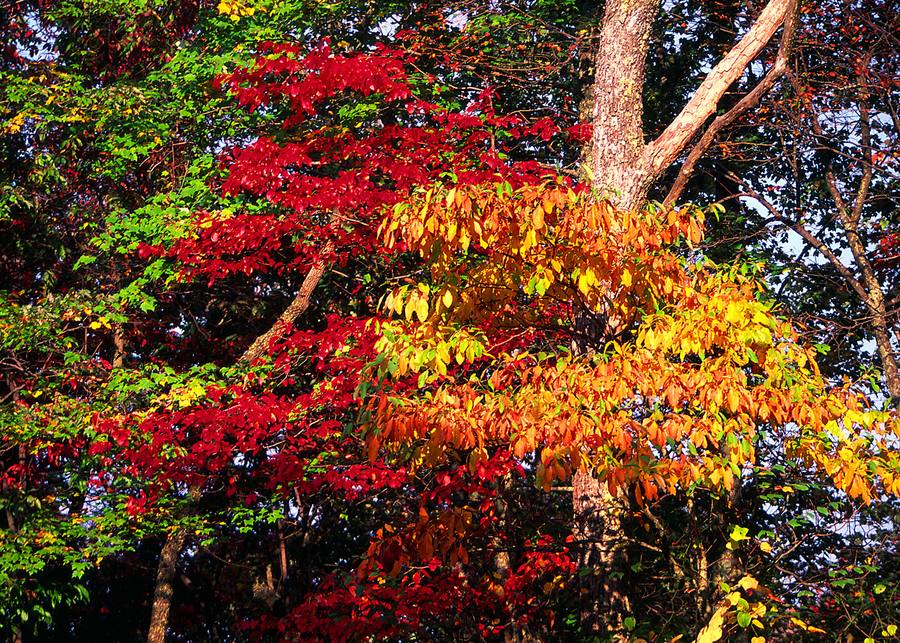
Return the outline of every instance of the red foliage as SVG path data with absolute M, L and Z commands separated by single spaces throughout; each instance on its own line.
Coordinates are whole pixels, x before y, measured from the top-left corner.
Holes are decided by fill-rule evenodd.
M 342 263 L 354 256 L 384 251 L 373 236 L 382 210 L 405 199 L 413 188 L 443 179 L 466 185 L 505 179 L 514 187 L 539 180 L 549 171 L 533 161 L 511 162 L 507 142 L 529 138 L 544 141 L 570 132 L 546 117 L 530 124 L 520 117 L 496 115 L 491 105 L 491 92 L 481 92 L 463 112 L 454 112 L 416 96 L 406 69 L 406 54 L 382 47 L 372 54 L 337 56 L 324 44 L 303 57 L 295 45 L 269 45 L 251 68 L 238 70 L 217 81 L 249 109 L 288 109 L 281 137 L 263 136 L 244 148 L 230 151 L 224 160 L 230 171 L 221 188 L 225 194 L 263 200 L 272 206 L 263 214 L 198 213 L 196 236 L 183 239 L 167 249 L 142 247 L 142 255 L 165 254 L 183 265 L 185 278 L 201 276 L 213 281 L 235 273 L 304 271 L 319 258 L 326 241 L 334 242 L 336 256 L 323 259 Z M 348 97 L 366 101 L 373 112 L 343 119 L 357 123 L 334 123 L 334 116 Z

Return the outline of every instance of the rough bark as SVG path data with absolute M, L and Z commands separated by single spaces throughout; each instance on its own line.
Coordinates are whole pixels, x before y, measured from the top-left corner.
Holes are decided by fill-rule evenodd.
M 178 528 L 168 536 L 161 550 L 157 569 L 150 622 L 147 639 L 148 643 L 164 643 L 174 588 L 174 581 L 177 569 L 177 563 L 186 540 L 187 532 L 185 528 Z
M 184 527 L 180 527 L 168 535 L 161 551 L 158 563 L 147 643 L 164 643 L 171 603 L 178 560 L 186 542 L 188 532 Z M 242 355 L 239 361 L 249 363 L 263 355 L 273 339 L 283 332 L 287 324 L 293 323 L 309 306 L 312 293 L 319 283 L 326 270 L 326 263 L 320 259 L 309 270 L 296 296 L 269 330 L 258 337 Z M 192 488 L 189 492 L 189 499 L 192 504 L 199 499 L 200 489 Z M 334 250 L 334 244 L 330 242 L 324 248 L 323 255 L 331 255 Z M 287 562 L 284 558 L 282 564 L 283 576 L 286 576 Z
M 625 635 L 624 620 L 630 612 L 630 604 L 621 578 L 625 565 L 626 542 L 622 521 L 626 506 L 622 498 L 612 496 L 607 486 L 587 471 L 578 471 L 573 478 L 573 535 L 578 547 L 578 563 L 583 575 L 579 577 L 581 621 L 582 627 L 593 635 L 620 641 Z
M 113 337 L 114 351 L 112 363 L 112 368 L 120 368 L 123 366 L 126 352 L 126 339 L 121 323 L 116 323 L 113 329 Z
M 630 0 L 626 2 L 608 2 L 602 19 L 595 60 L 594 84 L 590 89 L 591 102 L 590 115 L 593 131 L 587 161 L 594 187 L 624 209 L 638 208 L 643 202 L 653 179 L 646 164 L 643 125 L 643 92 L 646 59 L 650 34 L 661 4 L 660 0 Z

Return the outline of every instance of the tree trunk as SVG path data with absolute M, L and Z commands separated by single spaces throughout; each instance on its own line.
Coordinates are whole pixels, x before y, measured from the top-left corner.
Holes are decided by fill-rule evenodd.
M 164 643 L 178 559 L 186 541 L 187 531 L 183 528 L 179 528 L 168 536 L 163 546 L 158 563 L 147 643 Z M 285 324 L 293 323 L 309 306 L 312 294 L 327 269 L 324 260 L 318 260 L 310 269 L 294 299 L 267 332 L 257 338 L 243 354 L 239 361 L 249 363 L 261 356 L 268 349 L 269 343 L 283 331 Z M 192 487 L 189 491 L 189 502 L 192 504 L 199 500 L 201 492 L 200 488 Z M 333 242 L 329 241 L 325 246 L 323 254 L 328 255 L 334 252 Z M 286 560 L 282 567 L 286 571 Z
M 643 127 L 643 91 L 645 75 L 645 65 L 650 33 L 661 4 L 659 0 L 630 0 L 626 2 L 607 2 L 601 26 L 595 63 L 594 83 L 590 91 L 590 116 L 593 129 L 587 161 L 594 188 L 622 209 L 636 209 L 643 205 L 652 181 L 645 159 L 645 145 Z
M 161 551 L 157 569 L 150 624 L 147 639 L 147 643 L 164 643 L 174 588 L 174 582 L 179 558 L 187 537 L 187 529 L 179 527 L 167 537 Z
M 653 178 L 647 170 L 643 124 L 643 98 L 644 70 L 650 33 L 660 6 L 660 0 L 637 0 L 628 2 L 607 2 L 602 19 L 594 63 L 594 79 L 581 105 L 582 119 L 592 122 L 592 137 L 584 152 L 585 173 L 598 193 L 622 209 L 642 208 Z M 624 621 L 631 609 L 622 583 L 626 548 L 622 524 L 625 506 L 621 498 L 613 497 L 605 484 L 600 482 L 590 470 L 575 472 L 573 483 L 573 531 L 579 567 L 580 621 L 585 634 L 606 639 L 620 640 L 625 636 Z
M 120 368 L 123 366 L 126 353 L 126 340 L 123 327 L 121 323 L 116 323 L 113 328 L 113 338 L 114 350 L 112 364 L 112 368 Z
M 624 620 L 630 611 L 630 604 L 623 583 L 626 540 L 621 520 L 626 508 L 622 498 L 612 496 L 606 484 L 600 482 L 590 471 L 577 471 L 573 480 L 574 539 L 578 547 L 580 606 L 580 619 L 583 628 L 592 635 L 619 640 L 624 637 Z
M 645 142 L 643 116 L 643 94 L 645 82 L 645 64 L 652 27 L 661 7 L 661 0 L 625 0 L 605 3 L 594 63 L 594 83 L 587 91 L 582 108 L 583 117 L 588 116 L 592 125 L 592 136 L 584 157 L 585 169 L 596 191 L 622 210 L 636 210 L 644 207 L 651 186 L 677 158 L 715 113 L 724 94 L 759 54 L 783 23 L 796 12 L 797 0 L 769 0 L 749 30 L 708 74 L 679 114 L 657 139 L 649 143 Z M 624 634 L 624 620 L 631 607 L 623 584 L 626 544 L 622 523 L 625 507 L 623 499 L 614 497 L 589 471 L 578 471 L 573 480 L 574 535 L 579 547 L 578 555 L 583 574 L 581 620 L 585 630 L 617 639 Z M 756 99 L 775 82 L 771 73 L 764 86 L 758 89 Z M 785 29 L 785 44 L 781 47 L 782 59 L 789 43 L 791 29 Z M 727 119 L 712 130 L 708 140 L 731 121 Z M 694 167 L 690 164 L 679 177 L 685 181 Z M 700 139 L 705 144 L 695 156 L 701 154 L 712 141 Z
M 793 17 L 797 9 L 797 0 L 770 0 L 746 34 L 708 74 L 679 114 L 653 142 L 645 143 L 643 127 L 643 91 L 645 80 L 645 63 L 650 33 L 661 4 L 661 0 L 630 0 L 607 3 L 602 21 L 595 64 L 594 84 L 590 91 L 592 104 L 591 117 L 593 130 L 587 164 L 595 188 L 621 209 L 639 209 L 644 205 L 650 187 L 687 148 L 692 139 L 715 113 L 724 94 L 760 53 L 785 21 Z M 784 59 L 782 54 L 777 68 L 752 93 L 755 101 L 774 84 L 774 79 L 783 72 Z M 790 43 L 791 29 L 786 29 L 781 53 L 786 54 Z M 753 105 L 753 99 L 748 101 L 733 117 Z M 713 136 L 733 118 L 713 128 Z M 701 154 L 710 143 L 709 139 L 700 149 Z M 687 174 L 694 168 L 690 164 Z
M 14 406 L 19 402 L 19 389 L 16 385 L 11 374 L 7 374 L 7 386 L 10 392 L 11 398 Z M 22 626 L 19 621 L 12 625 L 11 640 L 14 643 L 22 643 L 24 639 Z M 9 506 L 6 506 L 5 511 L 8 529 L 10 534 L 15 534 L 18 530 L 15 518 Z M 20 445 L 18 449 L 18 464 L 24 472 L 26 454 L 24 446 Z M 7 492 L 9 489 L 9 484 L 4 481 L 0 487 L 0 491 Z

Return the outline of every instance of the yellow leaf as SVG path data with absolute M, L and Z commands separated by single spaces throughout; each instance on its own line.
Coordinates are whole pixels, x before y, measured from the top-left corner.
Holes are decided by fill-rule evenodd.
M 535 229 L 538 230 L 543 229 L 545 221 L 544 218 L 544 211 L 541 205 L 537 205 L 534 209 L 532 213 L 532 223 Z
M 800 619 L 795 617 L 791 617 L 790 620 L 793 624 L 805 630 L 809 629 L 808 628 L 807 624 L 803 621 Z
M 623 269 L 621 277 L 621 281 L 622 285 L 626 287 L 630 287 L 633 283 L 632 276 L 628 269 Z
M 732 302 L 727 305 L 725 316 L 725 320 L 730 324 L 735 325 L 739 322 L 743 321 L 743 312 L 741 306 L 738 302 Z
M 449 209 L 455 202 L 457 190 L 456 186 L 448 190 L 446 197 L 446 205 Z
M 773 549 L 771 544 L 767 542 L 762 542 L 759 547 L 764 553 L 770 553 Z
M 578 278 L 577 283 L 578 290 L 582 292 L 583 294 L 587 295 L 590 289 L 590 287 L 586 275 L 582 273 Z
M 453 301 L 453 295 L 450 290 L 446 290 L 442 297 L 442 302 L 447 309 L 452 305 Z
M 701 630 L 696 639 L 696 643 L 712 643 L 721 639 L 723 633 L 722 626 L 724 622 L 724 615 L 728 608 L 723 606 L 719 608 L 713 615 L 708 624 Z
M 758 581 L 753 577 L 748 575 L 741 578 L 738 584 L 743 589 L 748 591 L 757 589 L 759 586 Z
M 428 314 L 428 304 L 426 298 L 420 298 L 416 304 L 415 308 L 415 312 L 421 322 L 425 322 L 427 318 Z
M 727 401 L 729 410 L 733 413 L 737 411 L 740 399 L 739 394 L 737 390 L 733 388 L 729 388 L 727 392 Z
M 765 637 L 759 636 L 751 638 L 751 643 L 766 643 L 766 641 Z
M 464 229 L 460 231 L 460 243 L 463 253 L 467 251 L 470 245 L 471 240 L 469 235 L 467 231 Z

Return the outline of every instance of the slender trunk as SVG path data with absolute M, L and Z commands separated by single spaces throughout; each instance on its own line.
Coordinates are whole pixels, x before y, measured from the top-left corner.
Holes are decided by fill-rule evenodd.
M 872 62 L 872 56 L 868 55 L 860 63 L 858 81 L 856 86 L 859 115 L 859 134 L 863 171 L 852 202 L 847 202 L 842 194 L 840 185 L 834 173 L 834 164 L 830 163 L 825 174 L 825 182 L 835 205 L 837 216 L 857 267 L 862 275 L 862 285 L 854 281 L 846 268 L 842 273 L 860 296 L 871 317 L 872 329 L 878 349 L 887 388 L 895 405 L 900 398 L 900 373 L 898 369 L 897 356 L 892 347 L 890 336 L 888 308 L 885 301 L 884 289 L 869 258 L 866 244 L 859 231 L 860 220 L 869 198 L 874 176 L 872 153 L 873 147 L 868 83 L 865 71 Z M 818 117 L 814 114 L 810 124 L 814 133 L 821 138 L 825 134 Z M 840 264 L 832 259 L 834 265 L 840 269 Z
M 510 533 L 509 524 L 509 509 L 507 498 L 512 493 L 514 485 L 513 474 L 508 473 L 498 481 L 497 495 L 494 503 L 494 507 L 497 517 L 497 534 L 492 538 L 494 573 L 498 583 L 502 584 L 509 578 L 514 562 L 510 554 L 511 543 L 500 535 Z M 507 602 L 511 607 L 508 624 L 503 633 L 503 643 L 527 643 L 541 640 L 531 630 L 528 624 L 519 624 L 519 615 L 511 604 Z
M 509 578 L 511 562 L 508 548 L 508 544 L 501 535 L 507 533 L 507 504 L 503 496 L 503 491 L 509 483 L 509 474 L 499 481 L 497 496 L 494 503 L 494 507 L 498 520 L 498 534 L 493 537 L 491 543 L 494 549 L 493 563 L 495 576 L 498 584 L 502 585 Z M 509 622 L 503 633 L 503 643 L 518 643 L 519 639 L 516 614 L 513 606 L 510 611 Z M 505 594 L 503 599 L 510 605 Z
M 730 545 L 729 524 L 738 522 L 742 497 L 742 488 L 740 482 L 737 482 L 725 501 L 720 504 L 717 515 L 721 537 L 720 543 L 725 542 L 721 553 L 712 565 L 712 581 L 709 587 L 709 595 L 707 615 L 711 615 L 722 603 L 728 593 L 724 587 L 734 588 L 743 577 L 747 575 L 747 568 L 737 549 Z M 736 643 L 747 643 L 750 639 L 749 630 L 742 628 L 730 634 L 729 641 Z
M 900 372 L 890 338 L 887 311 L 882 285 L 868 257 L 867 250 L 858 230 L 859 213 L 856 208 L 852 211 L 841 201 L 834 176 L 830 170 L 827 174 L 827 180 L 835 199 L 838 210 L 838 216 L 855 261 L 861 273 L 867 293 L 864 302 L 871 316 L 873 333 L 876 341 L 888 391 L 893 398 L 900 398 Z M 856 200 L 861 204 L 865 198 L 868 186 L 861 188 Z
M 285 325 L 293 323 L 309 307 L 311 295 L 326 271 L 326 264 L 323 260 L 319 260 L 311 267 L 294 299 L 268 331 L 259 336 L 241 357 L 240 361 L 249 363 L 262 356 L 268 348 L 271 341 L 282 333 Z M 328 241 L 322 254 L 329 255 L 334 252 L 334 242 Z
M 284 527 L 284 521 L 280 519 L 277 523 L 280 571 L 279 588 L 283 590 L 289 578 L 289 561 L 287 549 L 287 542 Z
M 16 386 L 12 376 L 7 374 L 7 385 L 11 393 L 11 399 L 15 408 L 19 400 L 19 388 Z M 16 521 L 11 509 L 7 506 L 5 511 L 8 528 L 11 535 L 18 531 Z M 23 643 L 23 632 L 20 622 L 12 625 L 11 640 L 15 643 Z M 26 452 L 24 446 L 19 445 L 17 452 L 18 463 L 20 467 L 20 471 L 24 471 L 26 462 Z M 7 491 L 8 487 L 6 482 L 4 482 L 2 491 Z
M 857 194 L 855 206 L 851 209 L 842 198 L 833 172 L 829 170 L 826 174 L 826 181 L 835 203 L 844 235 L 858 268 L 862 274 L 862 281 L 866 290 L 863 300 L 871 317 L 872 329 L 876 342 L 888 392 L 895 399 L 900 399 L 900 371 L 890 337 L 887 308 L 882 285 L 868 256 L 867 250 L 858 230 L 859 220 L 868 191 L 870 179 L 864 178 Z
M 158 563 L 149 630 L 147 639 L 148 643 L 164 643 L 167 626 L 178 559 L 186 541 L 188 531 L 182 527 L 169 534 L 163 546 Z M 240 361 L 249 363 L 261 356 L 268 348 L 271 341 L 283 331 L 285 324 L 293 323 L 309 306 L 312 293 L 320 281 L 326 269 L 326 265 L 323 260 L 319 260 L 311 267 L 294 299 L 267 332 L 257 338 L 241 357 Z M 189 491 L 189 501 L 192 505 L 200 498 L 201 492 L 200 488 L 192 487 Z M 324 254 L 331 254 L 334 250 L 333 242 L 328 242 L 324 250 Z M 285 559 L 282 568 L 286 576 L 287 567 Z
M 898 371 L 897 357 L 892 346 L 884 310 L 874 312 L 873 323 L 875 337 L 884 373 L 887 389 L 895 404 L 900 398 L 900 371 Z
M 126 348 L 126 341 L 123 329 L 121 323 L 115 323 L 113 331 L 113 337 L 114 351 L 112 363 L 112 368 L 121 368 L 124 363 Z
M 161 551 L 157 569 L 150 624 L 147 639 L 147 643 L 164 643 L 174 589 L 174 582 L 179 558 L 187 537 L 187 529 L 180 527 L 167 536 Z

